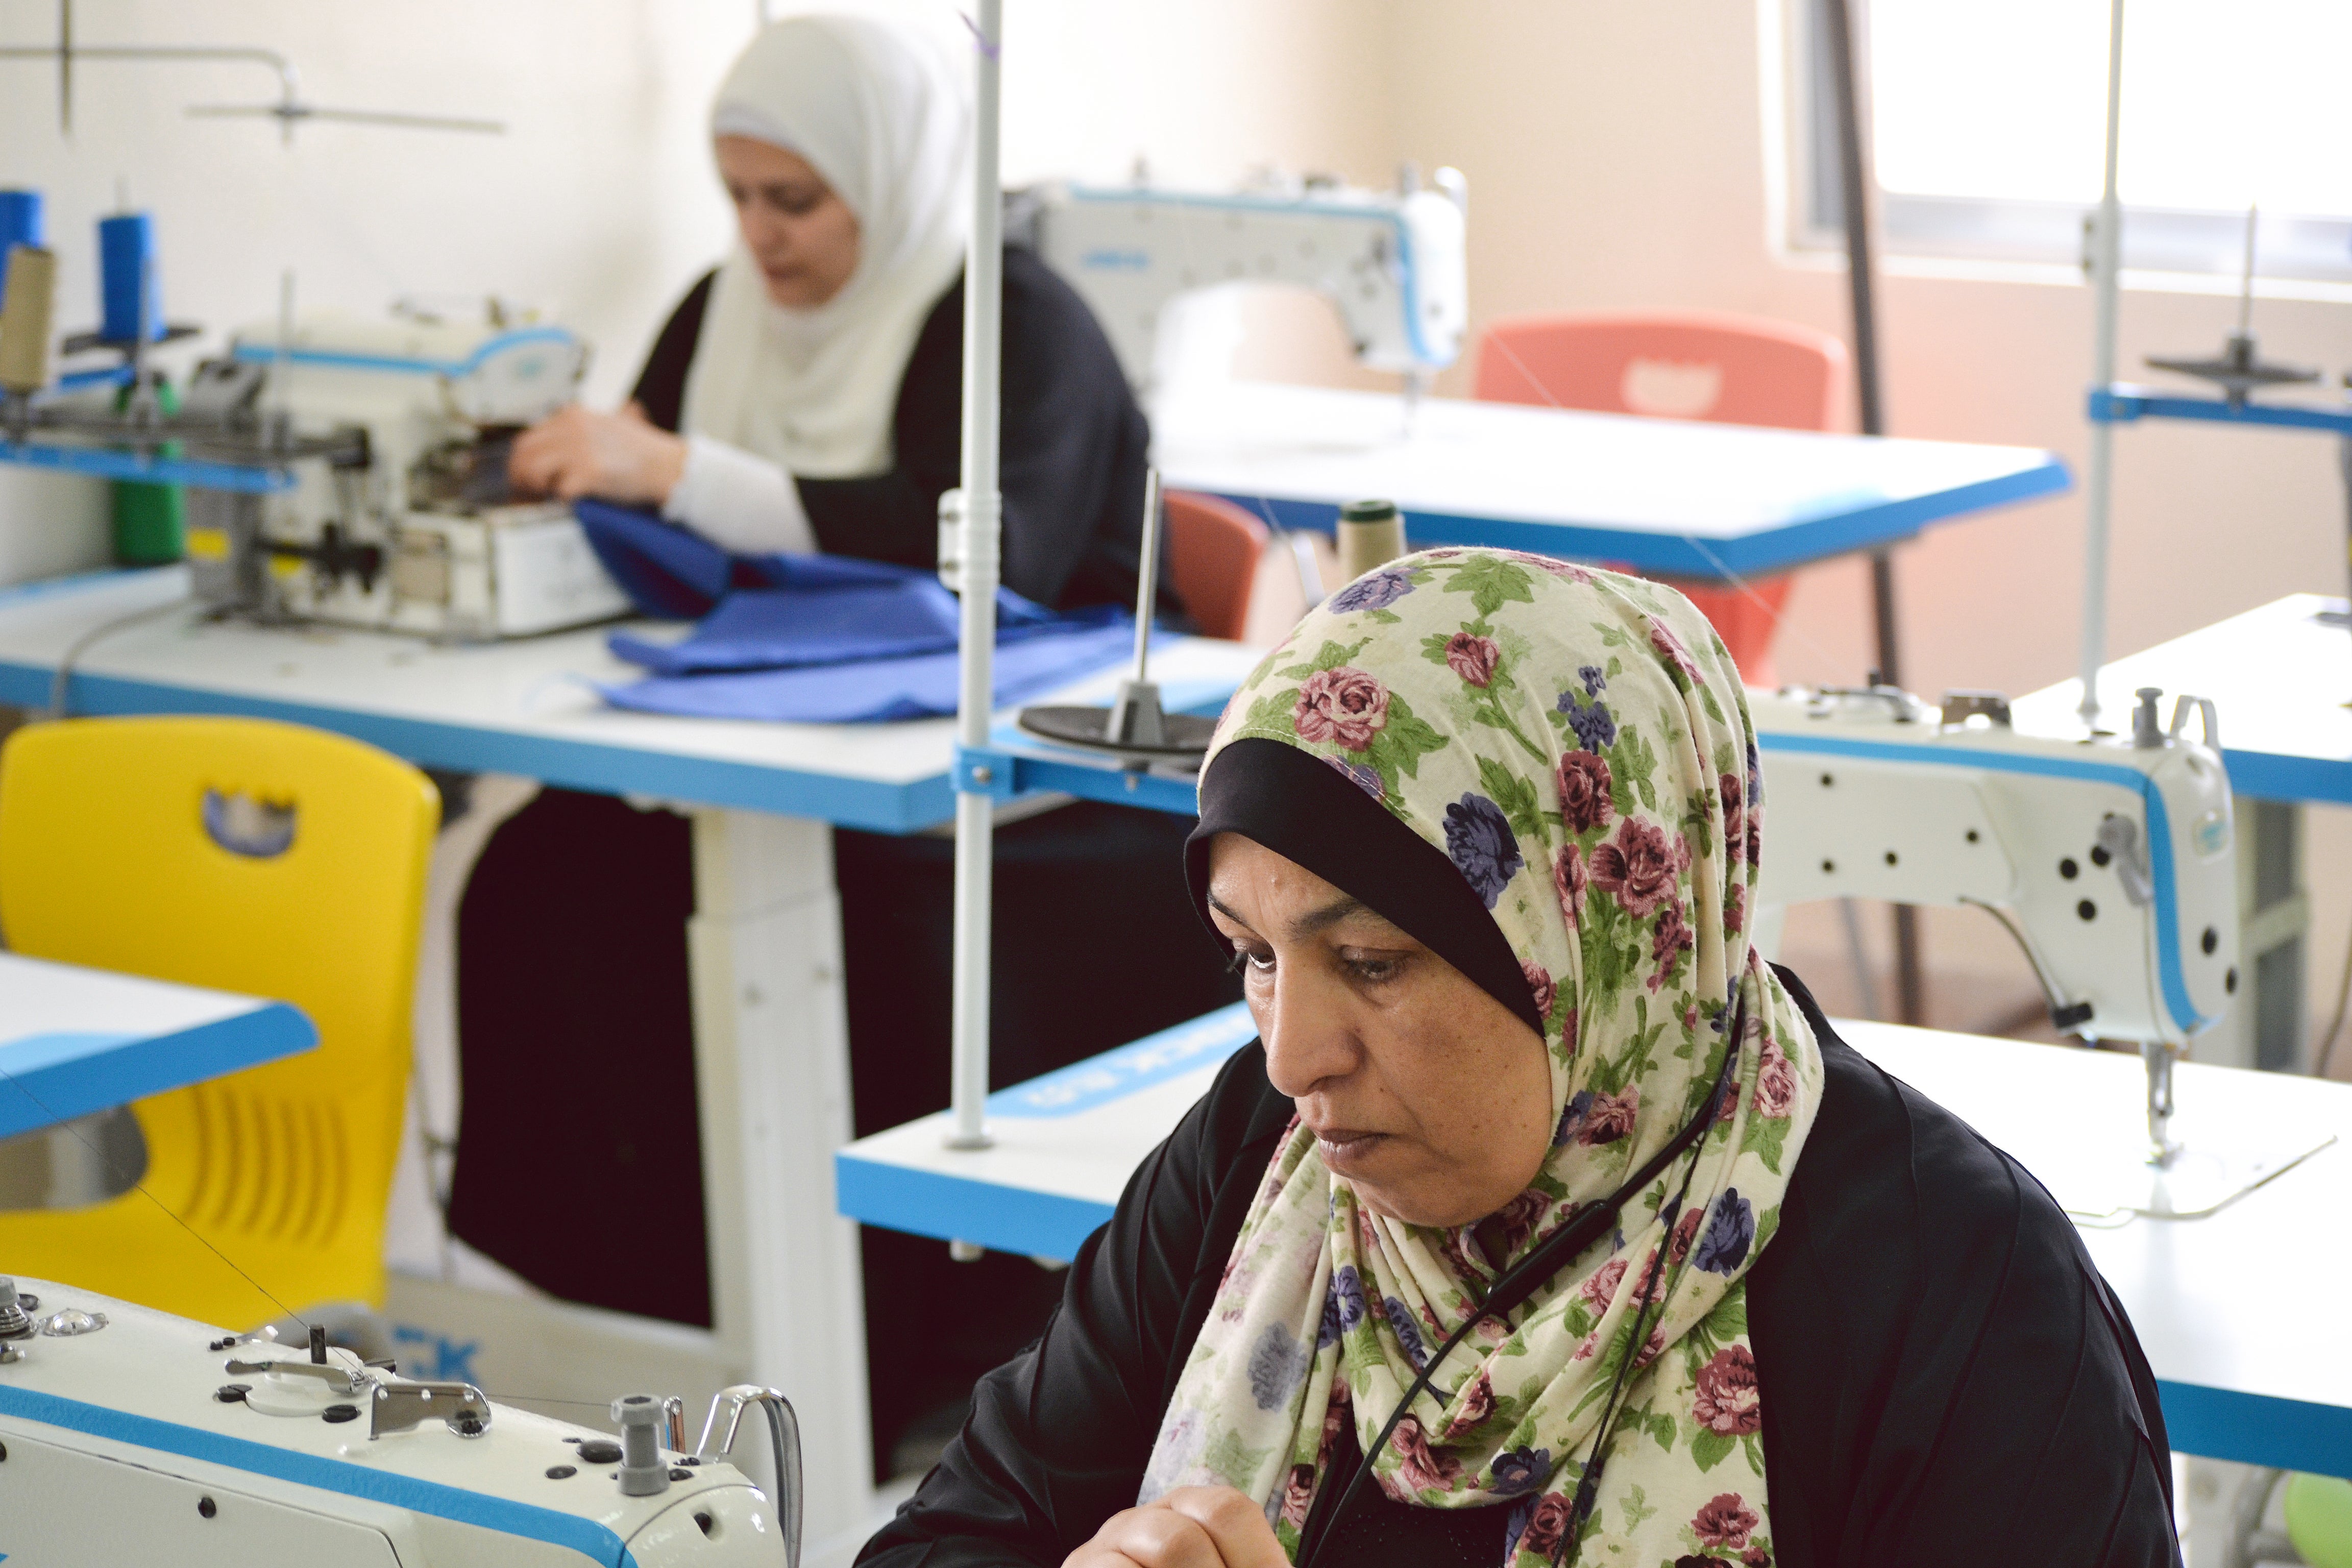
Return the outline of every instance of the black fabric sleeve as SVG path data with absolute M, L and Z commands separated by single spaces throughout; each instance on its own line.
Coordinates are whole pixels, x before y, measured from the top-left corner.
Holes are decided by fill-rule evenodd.
M 1293 1108 L 1266 1082 L 1263 1047 L 1254 1044 L 1230 1059 L 1209 1091 L 1132 1176 L 1109 1223 L 1087 1241 L 1071 1268 L 1063 1298 L 1037 1343 L 976 1385 L 971 1415 L 915 1495 L 864 1549 L 857 1562 L 881 1568 L 971 1568 L 1057 1564 L 1113 1513 L 1131 1506 L 1177 1374 L 1209 1309 L 1233 1242 Z
M 1015 247 L 1005 251 L 1003 274 L 1001 485 L 1004 503 L 1003 582 L 1016 594 L 1055 607 L 1133 601 L 1139 554 L 1140 510 L 1149 429 L 1100 328 L 1075 292 L 1030 252 Z M 960 280 L 933 308 L 908 359 L 895 416 L 896 464 L 887 474 L 851 479 L 797 479 L 799 493 L 823 550 L 927 568 L 936 564 L 938 498 L 960 480 L 963 289 Z
M 2171 1513 L 2169 1454 L 2154 1382 L 2125 1314 L 2054 1200 L 2020 1166 L 1958 1120 L 1839 1042 L 1802 986 L 1783 972 L 1822 1041 L 1827 1072 L 1823 1103 L 1783 1205 L 1780 1228 L 1748 1278 L 1748 1317 L 1758 1370 L 1776 1558 L 1781 1568 L 1999 1563 L 2073 1568 L 2158 1568 L 2179 1563 Z
M 715 269 L 698 279 L 670 315 L 656 338 L 629 396 L 644 409 L 648 420 L 660 428 L 676 434 L 679 426 L 686 380 L 698 344 L 700 327 L 716 276 Z

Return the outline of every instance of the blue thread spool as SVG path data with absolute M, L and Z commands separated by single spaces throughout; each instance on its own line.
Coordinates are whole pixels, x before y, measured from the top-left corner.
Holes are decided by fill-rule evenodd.
M 0 288 L 5 288 L 8 250 L 15 246 L 42 247 L 45 243 L 43 199 L 39 192 L 31 190 L 0 190 Z
M 101 337 L 110 342 L 152 342 L 162 337 L 164 328 L 160 282 L 157 279 L 152 219 L 148 213 L 126 213 L 99 220 L 99 237 L 101 269 Z M 143 293 L 146 321 L 143 334 L 140 326 Z

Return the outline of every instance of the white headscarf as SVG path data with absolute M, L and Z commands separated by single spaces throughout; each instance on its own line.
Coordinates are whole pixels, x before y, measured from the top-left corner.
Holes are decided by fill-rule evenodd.
M 797 16 L 762 29 L 732 67 L 714 100 L 711 134 L 752 137 L 804 157 L 856 216 L 861 255 L 853 274 L 834 299 L 813 310 L 784 310 L 769 300 L 761 270 L 740 239 L 718 271 L 686 384 L 681 426 L 815 478 L 859 477 L 886 471 L 893 462 L 892 419 L 904 367 L 924 321 L 961 268 L 968 228 L 971 115 L 964 76 L 930 39 L 869 16 Z

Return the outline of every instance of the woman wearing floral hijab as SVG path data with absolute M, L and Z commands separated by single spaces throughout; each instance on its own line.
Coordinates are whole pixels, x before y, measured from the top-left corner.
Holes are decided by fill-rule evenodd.
M 1738 676 L 1705 620 L 1671 589 L 1506 552 L 1440 551 L 1406 558 L 1337 594 L 1257 669 L 1229 707 L 1206 764 L 1186 870 L 1204 915 L 1234 953 L 1261 1035 L 1137 1173 L 1110 1224 L 1087 1245 L 1045 1338 L 979 1386 L 971 1421 L 866 1562 L 940 1564 L 1066 1562 L 1070 1568 L 1273 1568 L 1276 1563 L 1549 1564 L 2174 1563 L 2168 1462 L 2153 1383 L 2122 1312 L 2053 1202 L 2004 1155 L 1839 1043 L 1795 979 L 1760 961 L 1747 940 L 1761 837 L 1760 773 Z

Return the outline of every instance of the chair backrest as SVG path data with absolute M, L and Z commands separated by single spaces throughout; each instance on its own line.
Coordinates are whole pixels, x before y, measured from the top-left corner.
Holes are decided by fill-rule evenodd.
M 142 1102 L 137 1110 L 149 1142 L 148 1189 L 202 1234 L 292 1247 L 354 1283 L 325 1295 L 380 1295 L 382 1227 L 401 1127 L 409 1060 L 410 1019 L 426 868 L 439 811 L 435 786 L 415 767 L 356 741 L 290 725 L 243 719 L 158 717 L 68 721 L 18 729 L 0 749 L 0 931 L 10 948 L 32 955 L 285 1000 L 311 1018 L 321 1040 L 317 1051 Z
M 1849 363 L 1845 346 L 1836 336 L 1801 326 L 1762 319 L 1696 312 L 1648 315 L 1570 314 L 1509 319 L 1491 323 L 1481 336 L 1473 394 L 1480 399 L 1789 428 L 1830 429 L 1838 416 Z
M 1268 537 L 1267 526 L 1237 505 L 1213 495 L 1171 490 L 1162 496 L 1170 542 L 1168 562 L 1171 586 L 1205 636 L 1239 640 L 1247 617 L 1253 582 Z

